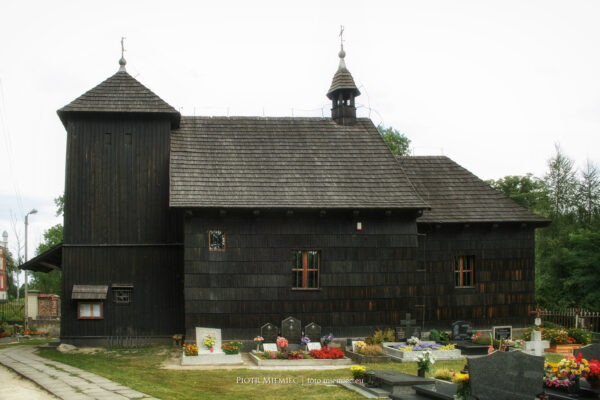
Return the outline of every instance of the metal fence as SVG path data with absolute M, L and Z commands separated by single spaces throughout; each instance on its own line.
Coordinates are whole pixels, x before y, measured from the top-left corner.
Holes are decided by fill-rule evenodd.
M 592 312 L 585 310 L 570 308 L 572 309 L 558 310 L 541 310 L 542 320 L 549 321 L 557 324 L 566 328 L 579 327 L 596 333 L 600 333 L 600 312 Z
M 24 302 L 22 298 L 18 300 L 14 299 L 4 303 L 0 303 L 0 323 L 7 322 L 22 322 L 24 318 Z

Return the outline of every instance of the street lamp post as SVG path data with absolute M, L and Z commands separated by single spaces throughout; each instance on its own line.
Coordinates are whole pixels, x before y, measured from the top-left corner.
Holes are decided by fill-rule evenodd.
M 24 315 L 24 325 L 25 329 L 29 329 L 28 312 L 28 271 L 24 269 L 25 277 L 25 284 L 24 282 L 25 288 L 24 293 L 25 299 L 24 306 L 25 310 Z M 37 214 L 37 209 L 33 209 L 25 215 L 25 239 L 24 262 L 26 263 L 28 259 L 28 216 L 32 214 Z

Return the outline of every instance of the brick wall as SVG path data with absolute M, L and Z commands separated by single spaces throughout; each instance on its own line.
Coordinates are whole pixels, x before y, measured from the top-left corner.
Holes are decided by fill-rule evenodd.
M 58 309 L 59 311 L 59 296 L 51 294 L 47 295 L 38 295 L 38 316 L 44 316 L 48 317 L 53 316 L 58 316 L 59 314 Z

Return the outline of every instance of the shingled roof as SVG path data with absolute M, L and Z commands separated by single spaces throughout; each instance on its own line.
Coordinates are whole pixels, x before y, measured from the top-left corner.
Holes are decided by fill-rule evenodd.
M 476 176 L 447 157 L 443 156 L 415 156 L 411 157 L 397 157 L 400 164 L 420 195 L 431 207 L 416 221 L 420 223 L 461 223 L 494 222 L 527 222 L 543 224 L 548 224 L 549 220 L 529 211 L 490 186 Z
M 181 119 L 180 113 L 126 72 L 123 70 L 118 72 L 57 111 L 62 122 L 66 127 L 66 117 L 71 113 L 77 112 L 124 113 L 139 113 L 164 115 L 171 119 L 172 127 L 177 128 Z
M 353 94 L 355 97 L 360 95 L 360 91 L 358 89 L 350 72 L 346 67 L 344 60 L 345 52 L 344 54 L 343 49 L 340 53 L 340 61 L 338 69 L 334 75 L 331 85 L 327 93 L 327 97 L 332 100 L 335 92 L 342 90 L 348 91 L 348 92 Z
M 329 118 L 183 117 L 180 129 L 171 132 L 170 181 L 170 207 L 258 208 L 359 209 L 420 209 L 428 207 L 419 197 L 369 119 L 358 119 L 354 126 L 340 126 Z

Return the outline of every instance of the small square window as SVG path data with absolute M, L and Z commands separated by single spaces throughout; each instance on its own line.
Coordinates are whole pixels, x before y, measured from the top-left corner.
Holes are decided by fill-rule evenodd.
M 130 304 L 132 301 L 132 288 L 117 288 L 113 287 L 113 299 L 114 303 L 121 304 Z
M 78 302 L 78 319 L 103 319 L 103 302 Z
M 219 230 L 212 230 L 210 231 L 209 232 L 209 250 L 214 251 L 224 251 L 225 249 L 225 234 L 223 231 Z

